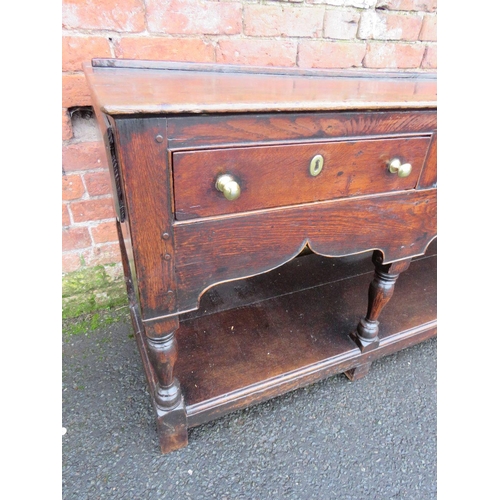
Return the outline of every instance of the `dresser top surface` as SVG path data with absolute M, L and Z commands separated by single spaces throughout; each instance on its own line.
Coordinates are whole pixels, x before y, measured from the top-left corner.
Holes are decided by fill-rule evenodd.
M 202 64 L 108 59 L 97 59 L 83 66 L 91 90 L 94 106 L 108 115 L 206 113 L 273 112 L 286 111 L 331 111 L 340 110 L 436 108 L 437 87 L 435 74 L 426 74 L 395 72 L 370 72 L 355 70 L 334 71 L 322 70 L 303 70 L 299 68 L 259 68 Z

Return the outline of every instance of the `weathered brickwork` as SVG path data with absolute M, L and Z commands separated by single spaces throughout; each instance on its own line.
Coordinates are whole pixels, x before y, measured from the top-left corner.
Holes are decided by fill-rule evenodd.
M 97 265 L 119 263 L 120 259 L 115 226 L 111 189 L 104 148 L 90 122 L 78 128 L 75 121 L 78 111 L 91 105 L 90 96 L 82 70 L 82 63 L 94 57 L 132 58 L 247 65 L 319 68 L 399 69 L 403 71 L 435 72 L 437 67 L 437 4 L 436 0 L 194 0 L 63 0 L 62 21 L 62 155 L 63 177 L 62 183 L 63 273 Z

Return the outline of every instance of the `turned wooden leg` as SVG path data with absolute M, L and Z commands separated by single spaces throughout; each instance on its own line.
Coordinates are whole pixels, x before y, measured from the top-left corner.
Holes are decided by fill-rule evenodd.
M 175 338 L 175 332 L 179 325 L 178 317 L 176 316 L 145 327 L 148 354 L 156 377 L 153 399 L 157 415 L 157 422 L 160 445 L 163 454 L 186 446 L 188 441 L 187 430 L 187 419 L 185 406 L 178 380 L 172 375 L 177 355 L 177 342 Z
M 363 352 L 376 348 L 379 344 L 379 323 L 378 319 L 384 307 L 389 301 L 393 294 L 395 283 L 400 273 L 407 269 L 412 259 L 408 259 L 390 264 L 382 264 L 383 256 L 380 251 L 375 251 L 372 260 L 375 266 L 375 275 L 369 287 L 369 296 L 367 314 L 358 324 L 356 332 L 352 333 L 351 337 Z

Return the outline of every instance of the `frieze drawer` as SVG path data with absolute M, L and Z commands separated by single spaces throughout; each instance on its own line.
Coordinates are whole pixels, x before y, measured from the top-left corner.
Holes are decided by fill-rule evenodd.
M 430 136 L 423 137 L 347 140 L 266 146 L 232 148 L 177 152 L 173 152 L 173 166 L 175 201 L 175 215 L 177 220 L 184 220 L 200 217 L 207 217 L 342 198 L 411 189 L 416 187 L 430 145 Z M 389 166 L 392 160 L 398 161 L 408 170 L 401 172 L 390 171 Z M 218 179 L 232 183 L 225 192 L 224 185 L 217 187 Z

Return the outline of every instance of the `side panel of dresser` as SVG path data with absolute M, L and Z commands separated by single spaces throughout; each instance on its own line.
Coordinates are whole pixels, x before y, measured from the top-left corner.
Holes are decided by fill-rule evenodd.
M 427 155 L 426 161 L 420 177 L 417 189 L 437 188 L 437 132 L 438 131 L 434 130 L 432 136 L 431 143 Z

